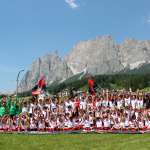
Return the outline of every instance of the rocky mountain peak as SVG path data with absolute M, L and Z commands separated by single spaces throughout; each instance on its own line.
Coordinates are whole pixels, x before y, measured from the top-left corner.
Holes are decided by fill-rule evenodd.
M 97 74 L 110 73 L 112 72 L 121 70 L 122 67 L 119 60 L 118 55 L 118 47 L 116 43 L 114 41 L 111 36 L 104 36 L 100 37 L 95 38 L 97 39 L 85 41 L 81 42 L 75 46 L 70 54 L 66 57 L 66 61 L 74 73 L 78 73 L 82 71 L 85 67 L 87 67 L 89 72 L 92 73 Z
M 45 75 L 46 76 L 47 84 L 51 84 L 52 82 L 64 80 L 73 75 L 71 71 L 66 62 L 62 60 L 62 58 L 58 56 L 58 55 L 54 53 L 55 54 L 48 54 L 40 58 L 39 58 L 35 61 L 34 62 L 31 67 L 30 70 L 27 71 L 24 77 L 21 82 L 19 90 L 20 92 L 22 91 L 26 91 L 32 89 L 33 87 L 36 83 L 41 75 Z
M 34 61 L 31 67 L 27 72 L 24 77 L 20 85 L 20 91 L 26 91 L 32 88 L 37 81 L 40 75 L 43 74 L 46 76 L 47 82 L 49 85 L 55 81 L 59 82 L 79 73 L 83 72 L 85 70 L 94 75 L 99 74 L 110 74 L 118 72 L 127 68 L 132 69 L 136 68 L 144 64 L 150 63 L 150 41 L 142 41 L 129 38 L 125 39 L 121 44 L 116 43 L 110 35 L 105 36 L 99 36 L 92 40 L 82 41 L 76 44 L 67 56 L 63 59 L 59 56 L 57 52 L 50 54 L 48 54 Z

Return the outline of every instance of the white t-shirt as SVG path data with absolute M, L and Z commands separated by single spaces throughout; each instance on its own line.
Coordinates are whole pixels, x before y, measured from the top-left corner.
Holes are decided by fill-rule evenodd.
M 42 110 L 43 109 L 43 105 L 42 104 L 38 104 L 38 107 Z
M 47 116 L 47 112 L 46 111 L 42 111 L 42 113 L 45 119 Z
M 131 100 L 131 105 L 134 110 L 136 107 L 136 103 L 137 103 L 136 99 L 132 99 L 134 100 Z
M 120 101 L 117 101 L 117 107 L 119 110 L 122 106 L 122 100 L 118 100 Z
M 139 114 L 137 111 L 135 112 L 136 120 L 138 118 Z
M 119 123 L 115 123 L 113 126 L 113 128 L 118 129 L 120 129 L 120 124 Z
M 96 103 L 96 107 L 100 107 L 101 105 L 101 101 L 97 101 Z
M 96 123 L 96 127 L 98 128 L 102 128 L 103 126 L 102 120 L 97 120 Z
M 125 122 L 125 127 L 129 127 L 129 121 L 126 117 Z
M 72 107 L 72 103 L 69 101 L 70 102 L 65 102 L 65 111 L 68 111 L 68 107 Z
M 131 102 L 130 98 L 125 98 L 125 106 L 129 106 Z
M 137 104 L 136 108 L 139 109 L 143 108 L 143 100 L 137 100 Z
M 32 112 L 34 108 L 35 107 L 33 103 L 30 104 L 29 112 L 30 114 L 34 113 Z
M 84 123 L 84 128 L 90 128 L 91 126 L 91 122 L 89 120 L 85 120 Z
M 129 124 L 130 128 L 135 128 L 135 126 L 134 122 L 130 121 L 129 120 Z
M 146 120 L 145 122 L 145 126 L 148 128 L 150 128 L 150 120 Z
M 109 106 L 109 102 L 107 100 L 103 100 L 102 102 L 102 106 L 107 107 Z
M 110 120 L 108 119 L 104 119 L 103 122 L 104 123 L 104 127 L 108 128 L 109 126 L 110 128 Z
M 51 110 L 56 109 L 56 104 L 55 103 L 51 103 Z
M 43 122 L 39 122 L 38 127 L 40 129 L 44 129 L 45 127 L 45 123 Z
M 23 107 L 22 109 L 22 113 L 27 113 L 28 112 L 28 108 L 27 107 Z
M 57 126 L 57 122 L 53 121 L 50 122 L 50 127 L 53 128 L 55 128 Z
M 37 128 L 35 123 L 31 120 L 30 125 L 30 129 L 36 129 Z
M 73 128 L 73 124 L 70 120 L 66 120 L 64 123 L 65 127 L 71 128 L 72 126 Z
M 143 128 L 144 126 L 144 124 L 141 120 L 139 123 L 138 121 L 139 127 L 139 128 Z
M 112 101 L 109 101 L 109 107 L 112 108 L 114 107 L 114 105 Z

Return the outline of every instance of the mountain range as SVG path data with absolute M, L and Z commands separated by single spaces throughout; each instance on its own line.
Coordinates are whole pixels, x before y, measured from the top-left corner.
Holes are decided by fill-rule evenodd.
M 85 71 L 93 75 L 108 74 L 113 74 L 121 72 L 125 70 L 132 72 L 132 70 L 136 70 L 142 66 L 149 66 L 150 60 L 150 40 L 143 41 L 132 39 L 125 39 L 122 43 L 118 43 L 114 41 L 112 37 L 110 35 L 98 37 L 92 40 L 82 41 L 76 44 L 72 49 L 69 54 L 62 58 L 56 53 L 52 53 L 39 58 L 32 63 L 31 67 L 25 74 L 19 85 L 19 92 L 23 92 L 32 89 L 35 84 L 38 80 L 41 75 L 45 75 L 46 77 L 47 84 L 50 85 L 55 82 L 60 83 L 72 77 Z

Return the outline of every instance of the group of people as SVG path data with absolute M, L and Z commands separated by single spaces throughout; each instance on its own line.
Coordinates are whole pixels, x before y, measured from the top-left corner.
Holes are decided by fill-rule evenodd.
M 37 97 L 33 97 L 28 100 L 22 100 L 22 104 L 18 104 L 18 101 L 13 97 L 9 98 L 5 96 L 1 99 L 0 104 L 0 130 L 3 131 L 53 131 L 76 130 L 81 130 L 79 129 L 88 130 L 94 129 L 107 131 L 110 130 L 121 130 L 129 131 L 150 130 L 150 95 L 147 93 L 136 93 L 129 91 L 116 91 L 102 90 L 102 91 L 91 94 L 87 92 L 83 92 L 73 97 L 68 97 L 62 100 L 61 98 L 57 97 L 42 96 Z

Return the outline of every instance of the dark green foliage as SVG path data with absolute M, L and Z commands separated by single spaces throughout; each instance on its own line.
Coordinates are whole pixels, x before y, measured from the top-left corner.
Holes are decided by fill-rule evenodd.
M 3 96 L 4 95 L 0 95 L 0 100 Z
M 123 88 L 129 90 L 127 89 L 132 88 L 134 90 L 139 89 L 143 89 L 150 86 L 150 74 L 117 74 L 115 75 L 100 75 L 94 76 L 95 82 L 97 83 L 98 87 L 105 88 L 114 89 Z M 83 87 L 83 86 L 87 86 L 87 80 L 88 79 L 84 78 L 81 80 L 74 80 L 69 82 L 65 82 L 55 85 L 49 87 L 48 90 L 50 93 L 55 94 L 67 88 L 69 89 L 71 88 L 75 88 L 73 89 L 77 90 Z
M 150 86 L 150 74 L 118 74 L 114 75 L 100 75 L 94 76 L 95 81 L 99 88 L 119 89 L 124 89 L 122 88 L 129 90 L 127 89 L 131 88 L 134 90 L 139 89 L 143 89 Z M 53 83 L 51 86 L 47 87 L 47 91 L 52 94 L 57 94 L 57 93 L 66 89 L 72 89 L 77 90 L 81 89 L 81 88 L 86 86 L 86 89 L 88 89 L 87 83 L 87 79 L 85 78 L 81 79 L 81 80 L 78 78 L 71 79 L 70 81 L 68 78 L 67 82 L 65 81 L 61 83 L 57 82 Z M 31 95 L 31 91 L 26 91 L 28 92 L 20 93 L 19 92 L 19 96 L 22 97 L 30 96 Z
M 115 75 L 100 75 L 94 76 L 95 81 L 99 88 L 119 89 L 123 88 L 129 90 L 127 89 L 131 88 L 134 90 L 139 89 L 143 89 L 150 86 L 150 74 L 117 74 Z M 47 91 L 52 94 L 57 94 L 57 93 L 66 89 L 71 89 L 78 90 L 85 86 L 88 87 L 87 84 L 87 80 L 88 79 L 84 78 L 80 80 L 76 78 L 76 80 L 68 80 L 61 83 L 57 82 L 56 84 L 56 81 L 54 85 L 54 82 L 51 86 L 47 87 Z M 24 97 L 29 96 L 31 95 L 31 91 L 27 91 L 27 92 L 17 94 L 20 96 L 18 97 Z

